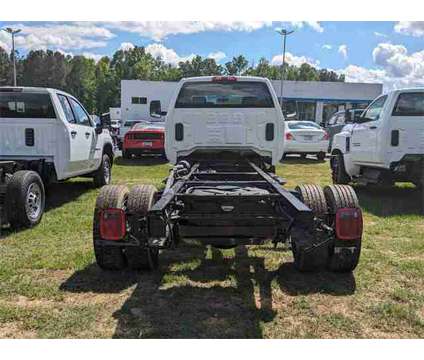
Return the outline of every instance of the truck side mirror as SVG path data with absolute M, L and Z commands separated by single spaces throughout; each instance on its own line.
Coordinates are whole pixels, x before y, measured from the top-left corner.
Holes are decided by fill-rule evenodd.
M 166 111 L 162 111 L 161 107 L 161 103 L 160 100 L 152 100 L 150 103 L 150 116 L 155 118 L 159 118 L 166 115 L 167 113 Z

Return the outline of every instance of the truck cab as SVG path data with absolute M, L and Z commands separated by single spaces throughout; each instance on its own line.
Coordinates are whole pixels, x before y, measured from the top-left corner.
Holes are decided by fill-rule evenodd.
M 218 76 L 211 76 L 185 79 L 181 81 L 171 101 L 166 118 L 166 137 L 165 142 L 167 159 L 175 165 L 180 159 L 188 157 L 213 157 L 223 153 L 247 156 L 257 155 L 263 157 L 268 163 L 275 165 L 282 157 L 284 150 L 284 118 L 276 96 L 269 79 L 254 77 Z
M 112 139 L 104 123 L 96 125 L 93 119 L 75 97 L 62 91 L 48 88 L 22 87 L 0 87 L 0 217 L 0 224 L 7 222 L 13 225 L 32 226 L 40 222 L 44 207 L 44 186 L 49 183 L 79 176 L 92 177 L 96 186 L 108 185 L 111 179 L 111 168 L 113 161 L 113 152 Z
M 352 181 L 364 183 L 392 183 L 396 181 L 410 181 L 417 185 L 423 184 L 424 140 L 424 89 L 420 89 L 405 89 L 392 91 L 377 98 L 365 109 L 361 116 L 352 123 L 345 126 L 340 134 L 335 135 L 331 151 L 333 155 L 331 164 L 333 173 L 333 181 L 344 183 Z

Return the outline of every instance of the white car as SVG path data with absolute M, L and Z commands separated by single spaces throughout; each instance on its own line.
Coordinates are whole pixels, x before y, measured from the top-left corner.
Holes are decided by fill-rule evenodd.
M 305 157 L 309 154 L 316 155 L 319 160 L 324 160 L 329 144 L 329 135 L 321 126 L 311 121 L 285 121 L 285 140 L 284 155 L 291 154 L 299 154 L 303 157 Z
M 391 185 L 395 182 L 412 182 L 418 187 L 424 187 L 424 88 L 406 89 L 392 91 L 379 97 L 372 102 L 359 118 L 354 120 L 352 124 L 346 125 L 340 133 L 334 136 L 331 154 L 331 166 L 334 184 L 344 184 L 355 182 L 365 184 L 384 184 Z
M 0 87 L 0 225 L 6 222 L 17 226 L 34 226 L 40 221 L 44 209 L 45 197 L 44 185 L 52 182 L 65 180 L 76 176 L 92 177 L 96 186 L 101 186 L 111 183 L 111 169 L 114 155 L 112 141 L 106 124 L 95 124 L 93 119 L 75 97 L 62 91 L 45 88 L 21 87 Z

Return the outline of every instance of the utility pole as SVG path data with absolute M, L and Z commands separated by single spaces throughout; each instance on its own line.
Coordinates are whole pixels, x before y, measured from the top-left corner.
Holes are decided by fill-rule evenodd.
M 286 43 L 286 37 L 294 32 L 293 30 L 291 31 L 289 31 L 285 29 L 276 29 L 276 32 L 282 36 L 283 38 L 283 58 L 281 74 L 281 78 L 280 95 L 281 107 L 283 110 L 283 82 L 285 75 L 285 63 Z
M 13 86 L 17 86 L 16 66 L 15 49 L 15 35 L 22 31 L 20 30 L 22 29 L 17 29 L 13 30 L 12 28 L 8 27 L 4 29 L 2 29 L 2 30 L 12 35 L 12 50 L 13 70 Z

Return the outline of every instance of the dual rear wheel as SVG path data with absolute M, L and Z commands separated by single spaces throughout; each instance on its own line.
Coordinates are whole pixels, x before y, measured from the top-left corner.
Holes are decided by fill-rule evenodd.
M 353 188 L 347 185 L 333 185 L 322 188 L 316 185 L 300 185 L 296 189 L 300 196 L 302 201 L 313 211 L 315 217 L 334 229 L 335 227 L 335 215 L 338 209 L 343 208 L 359 208 L 359 202 L 356 194 Z M 347 241 L 335 238 L 327 248 L 326 261 L 326 266 L 330 271 L 341 272 L 349 272 L 355 269 L 359 261 L 361 246 L 361 238 Z M 295 265 L 300 271 L 309 271 L 315 269 L 316 259 L 312 256 L 308 256 L 308 248 L 311 244 L 305 246 L 294 240 L 292 243 L 292 247 Z
M 102 188 L 96 202 L 93 224 L 93 234 L 94 250 L 96 261 L 100 268 L 107 270 L 121 270 L 127 267 L 136 270 L 152 270 L 158 267 L 159 249 L 148 247 L 145 229 L 145 222 L 143 219 L 153 204 L 155 195 L 157 191 L 155 187 L 151 185 L 142 185 L 134 186 L 130 191 L 126 186 L 118 185 L 110 185 Z M 105 241 L 101 238 L 100 231 L 100 217 L 101 211 L 110 208 L 116 208 L 123 209 L 126 214 L 131 214 L 132 221 L 127 222 L 127 236 L 137 238 L 138 244 L 130 242 L 130 245 L 125 245 L 118 242 L 114 243 Z

